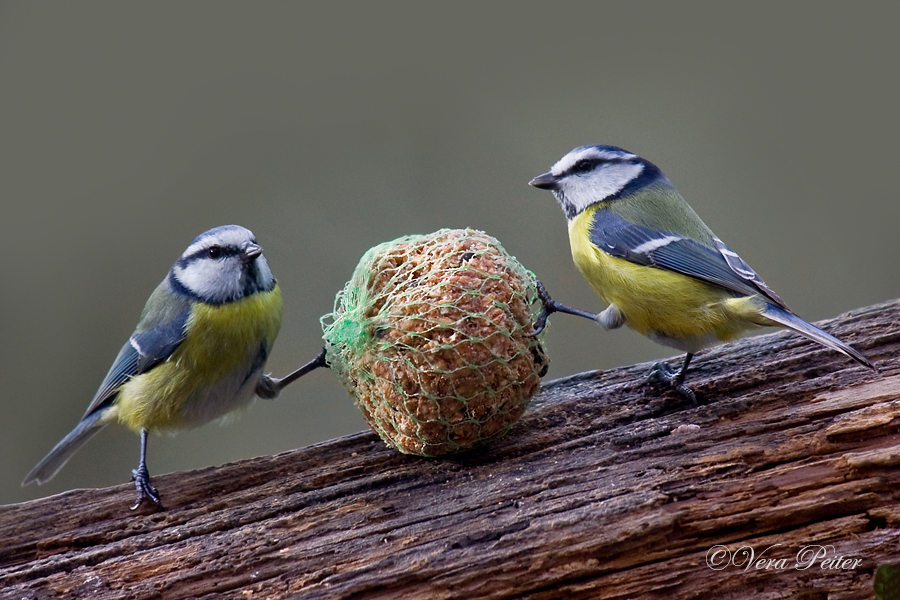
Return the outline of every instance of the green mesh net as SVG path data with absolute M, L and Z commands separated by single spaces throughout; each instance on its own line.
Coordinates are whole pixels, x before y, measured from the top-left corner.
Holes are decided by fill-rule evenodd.
M 334 311 L 322 318 L 328 363 L 379 436 L 400 451 L 425 456 L 436 456 L 469 449 L 504 433 L 520 417 L 547 370 L 548 361 L 540 336 L 527 336 L 541 308 L 534 275 L 504 250 L 497 240 L 480 231 L 444 229 L 429 235 L 408 236 L 373 247 L 363 256 L 345 288 L 337 295 Z

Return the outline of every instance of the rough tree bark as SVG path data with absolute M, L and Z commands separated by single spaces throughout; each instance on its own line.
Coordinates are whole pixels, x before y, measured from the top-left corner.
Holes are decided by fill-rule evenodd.
M 851 312 L 823 325 L 867 354 L 880 367 L 877 374 L 786 331 L 751 338 L 703 353 L 695 360 L 690 377 L 702 404 L 694 408 L 669 391 L 654 390 L 642 382 L 649 364 L 572 376 L 547 383 L 518 425 L 504 438 L 469 454 L 437 460 L 397 454 L 368 432 L 281 454 L 198 471 L 155 477 L 167 509 L 130 511 L 133 486 L 71 491 L 56 497 L 0 508 L 0 598 L 531 598 L 871 598 L 876 567 L 900 561 L 900 403 L 900 300 Z M 798 554 L 806 547 L 827 552 L 806 569 L 798 569 Z M 756 559 L 748 568 L 746 553 L 752 548 Z M 715 563 L 732 555 L 733 565 Z

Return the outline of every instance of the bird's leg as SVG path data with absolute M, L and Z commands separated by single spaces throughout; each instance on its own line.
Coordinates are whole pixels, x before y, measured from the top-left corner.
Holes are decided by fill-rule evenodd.
M 687 353 L 681 368 L 678 372 L 673 372 L 669 366 L 664 363 L 658 363 L 654 365 L 649 374 L 648 379 L 651 383 L 656 382 L 661 382 L 667 384 L 687 399 L 694 405 L 697 405 L 697 401 L 696 396 L 692 389 L 684 383 L 687 370 L 693 356 L 693 353 Z
M 149 500 L 159 508 L 163 508 L 161 502 L 158 492 L 155 487 L 151 486 L 149 473 L 146 464 L 146 449 L 148 434 L 147 429 L 141 429 L 141 447 L 140 460 L 137 469 L 132 471 L 132 479 L 135 483 L 137 494 L 137 502 L 131 507 L 131 511 L 137 509 L 143 502 L 145 498 Z
M 560 312 L 582 317 L 589 319 L 596 322 L 598 319 L 598 315 L 562 304 L 552 299 L 541 282 L 538 280 L 535 282 L 539 297 L 543 306 L 542 310 L 535 322 L 533 331 L 527 335 L 533 337 L 541 333 L 545 327 L 549 315 L 555 312 Z
M 326 350 L 324 349 L 313 359 L 293 372 L 282 378 L 275 378 L 268 375 L 262 375 L 257 384 L 255 392 L 257 396 L 263 399 L 275 399 L 285 387 L 294 381 L 313 370 L 320 367 L 328 367 L 326 359 Z

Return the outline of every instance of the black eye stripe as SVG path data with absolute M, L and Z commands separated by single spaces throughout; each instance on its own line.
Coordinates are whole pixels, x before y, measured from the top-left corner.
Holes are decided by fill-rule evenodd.
M 200 249 L 184 257 L 184 262 L 191 262 L 195 260 L 208 258 L 219 259 L 230 256 L 237 256 L 243 253 L 241 249 L 233 246 L 221 246 L 216 245 Z M 213 248 L 218 248 L 219 250 L 218 256 L 214 256 L 210 253 Z
M 627 163 L 631 161 L 631 159 L 627 157 L 593 157 L 589 158 L 582 158 L 575 162 L 566 172 L 566 174 L 576 174 L 588 172 L 603 164 Z

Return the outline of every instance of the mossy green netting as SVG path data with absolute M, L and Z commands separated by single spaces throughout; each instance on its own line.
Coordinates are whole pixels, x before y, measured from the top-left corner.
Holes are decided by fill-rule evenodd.
M 540 336 L 528 336 L 542 307 L 535 284 L 535 276 L 505 251 L 497 240 L 480 231 L 444 229 L 429 235 L 406 236 L 370 249 L 361 259 L 350 280 L 336 298 L 334 312 L 322 317 L 328 364 L 342 382 L 376 434 L 402 452 L 431 457 L 466 450 L 507 432 L 523 412 L 549 365 Z

